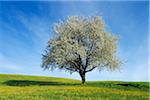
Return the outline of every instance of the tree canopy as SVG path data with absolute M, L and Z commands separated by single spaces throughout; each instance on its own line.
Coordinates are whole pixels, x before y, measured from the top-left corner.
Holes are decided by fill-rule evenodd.
M 106 68 L 107 69 L 111 71 L 113 71 L 119 68 L 121 63 L 120 59 L 118 58 L 116 53 L 117 51 L 117 47 L 118 37 L 111 33 L 106 31 L 104 22 L 100 16 L 97 16 L 88 18 L 76 16 L 70 16 L 72 17 L 68 17 L 68 19 L 63 21 L 60 21 L 54 25 L 53 31 L 55 34 L 54 38 L 49 40 L 48 43 L 47 47 L 44 54 L 43 55 L 43 60 L 42 67 L 45 69 L 50 69 L 52 70 L 56 68 L 68 71 L 71 73 L 76 72 L 78 72 L 81 77 L 83 84 L 85 81 L 85 74 L 95 69 L 97 69 L 100 71 Z

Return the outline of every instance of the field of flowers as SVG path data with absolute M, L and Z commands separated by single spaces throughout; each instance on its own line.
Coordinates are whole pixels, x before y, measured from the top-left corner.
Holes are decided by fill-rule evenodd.
M 147 82 L 130 82 L 110 81 L 102 81 L 88 82 L 84 85 L 80 85 L 80 81 L 76 80 L 62 78 L 48 77 L 30 76 L 16 75 L 0 74 L 0 100 L 149 100 L 149 83 Z

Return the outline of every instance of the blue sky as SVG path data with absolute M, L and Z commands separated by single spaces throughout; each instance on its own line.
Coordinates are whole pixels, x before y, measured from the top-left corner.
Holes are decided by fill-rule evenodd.
M 55 35 L 52 32 L 52 27 L 54 23 L 59 21 L 59 19 L 64 19 L 68 16 L 78 15 L 79 16 L 89 16 L 100 15 L 104 20 L 106 24 L 106 29 L 110 32 L 119 36 L 120 37 L 118 49 L 118 54 L 120 58 L 125 62 L 121 67 L 121 71 L 109 72 L 105 70 L 100 72 L 95 70 L 87 74 L 87 80 L 111 80 L 134 81 L 148 81 L 148 26 L 149 8 L 148 1 L 142 2 L 97 2 L 88 1 L 82 2 L 73 2 L 69 1 L 53 2 L 55 1 L 47 2 L 2 2 L 1 0 L 0 5 L 0 73 L 23 74 L 34 75 L 51 76 L 72 78 L 76 79 L 80 79 L 79 75 L 76 72 L 71 75 L 65 71 L 55 70 L 53 72 L 49 71 L 44 71 L 40 66 L 42 62 L 41 60 L 42 56 L 41 55 L 44 51 L 47 41 Z

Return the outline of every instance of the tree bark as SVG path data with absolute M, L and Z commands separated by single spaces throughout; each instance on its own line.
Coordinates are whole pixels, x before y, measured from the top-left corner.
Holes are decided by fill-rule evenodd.
M 81 72 L 83 73 L 80 73 L 80 76 L 82 80 L 82 84 L 84 84 L 86 81 L 85 76 L 85 72 Z

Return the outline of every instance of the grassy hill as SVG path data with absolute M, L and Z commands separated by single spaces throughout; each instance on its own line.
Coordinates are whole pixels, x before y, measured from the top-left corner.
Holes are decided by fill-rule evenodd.
M 76 80 L 62 78 L 48 77 L 32 76 L 18 75 L 0 74 L 0 100 L 149 100 L 149 83 L 147 82 L 131 82 L 111 81 L 92 81 L 88 82 L 84 85 L 80 85 L 80 81 Z

